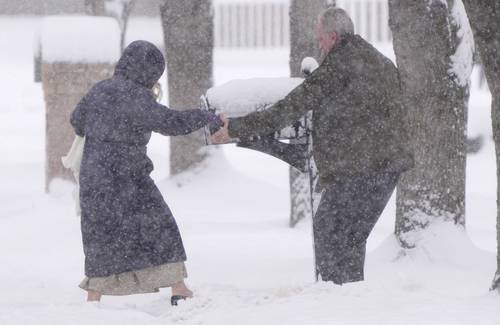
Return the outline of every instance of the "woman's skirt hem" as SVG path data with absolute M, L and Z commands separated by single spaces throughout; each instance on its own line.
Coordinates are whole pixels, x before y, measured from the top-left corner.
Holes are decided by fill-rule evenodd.
M 169 263 L 143 269 L 112 275 L 105 277 L 84 278 L 79 287 L 84 290 L 89 291 L 89 290 L 96 291 L 103 295 L 114 295 L 118 296 L 123 295 L 141 294 L 158 292 L 160 288 L 170 287 L 174 284 L 181 282 L 187 277 L 187 273 L 184 262 L 179 262 L 175 263 Z

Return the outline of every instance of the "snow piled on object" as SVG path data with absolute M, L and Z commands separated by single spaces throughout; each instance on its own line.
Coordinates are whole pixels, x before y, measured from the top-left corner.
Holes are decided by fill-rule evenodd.
M 120 58 L 120 30 L 116 19 L 108 17 L 66 16 L 49 16 L 42 20 L 41 34 L 40 39 L 43 62 L 77 62 L 100 63 L 114 63 Z
M 457 226 L 452 222 L 436 220 L 425 229 L 417 232 L 415 235 L 415 248 L 403 250 L 394 235 L 389 236 L 372 254 L 372 257 L 382 261 L 389 262 L 410 260 L 423 266 L 427 265 L 452 267 L 461 268 L 468 268 L 481 262 L 479 261 L 490 258 L 491 254 L 476 247 L 467 234 L 464 227 Z
M 475 45 L 472 31 L 462 0 L 455 0 L 452 9 L 451 7 L 452 23 L 458 26 L 457 36 L 459 39 L 459 44 L 455 53 L 451 56 L 452 66 L 449 72 L 456 76 L 458 84 L 463 87 L 467 85 L 469 82 L 473 67 L 473 57 L 475 49 Z
M 291 91 L 303 82 L 303 78 L 254 78 L 243 80 L 234 80 L 226 83 L 220 86 L 214 87 L 207 91 L 207 97 L 210 107 L 225 113 L 230 117 L 237 117 L 242 116 L 263 108 L 268 105 L 273 104 L 282 99 Z

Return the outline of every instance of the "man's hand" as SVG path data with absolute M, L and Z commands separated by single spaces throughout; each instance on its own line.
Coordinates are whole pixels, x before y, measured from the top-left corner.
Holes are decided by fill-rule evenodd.
M 230 142 L 231 139 L 228 132 L 228 128 L 229 120 L 222 114 L 220 114 L 219 117 L 223 122 L 224 126 L 221 128 L 211 136 L 211 140 L 212 144 L 222 144 Z

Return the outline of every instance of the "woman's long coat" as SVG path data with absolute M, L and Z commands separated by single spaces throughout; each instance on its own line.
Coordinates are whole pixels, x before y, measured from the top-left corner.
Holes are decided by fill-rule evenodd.
M 200 110 L 175 111 L 157 103 L 150 90 L 163 73 L 165 66 L 163 55 L 154 45 L 144 41 L 136 41 L 127 47 L 118 63 L 113 77 L 98 83 L 84 96 L 71 115 L 71 122 L 77 134 L 86 138 L 80 177 L 81 225 L 85 258 L 85 274 L 89 277 L 101 277 L 163 264 L 185 261 L 186 255 L 177 225 L 171 212 L 150 176 L 153 165 L 147 154 L 146 146 L 153 131 L 170 136 L 186 134 L 198 129 L 213 121 L 214 115 Z

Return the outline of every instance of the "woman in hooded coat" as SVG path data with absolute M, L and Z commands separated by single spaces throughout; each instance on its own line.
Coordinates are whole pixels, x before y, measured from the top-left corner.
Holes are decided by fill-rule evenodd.
M 172 304 L 179 299 L 192 296 L 192 292 L 184 284 L 186 273 L 184 263 L 186 256 L 179 230 L 172 214 L 150 176 L 153 166 L 152 161 L 148 158 L 146 146 L 153 131 L 169 136 L 188 134 L 207 125 L 218 127 L 222 125 L 220 118 L 212 113 L 196 109 L 181 111 L 172 110 L 156 102 L 152 89 L 166 68 L 162 53 L 152 44 L 144 41 L 135 41 L 125 49 L 116 67 L 112 78 L 97 83 L 81 100 L 71 115 L 71 123 L 77 135 L 86 138 L 80 173 L 81 228 L 85 258 L 85 278 L 79 286 L 88 292 L 88 301 L 99 301 L 102 295 L 126 295 L 138 293 L 156 292 L 162 287 L 172 287 Z

